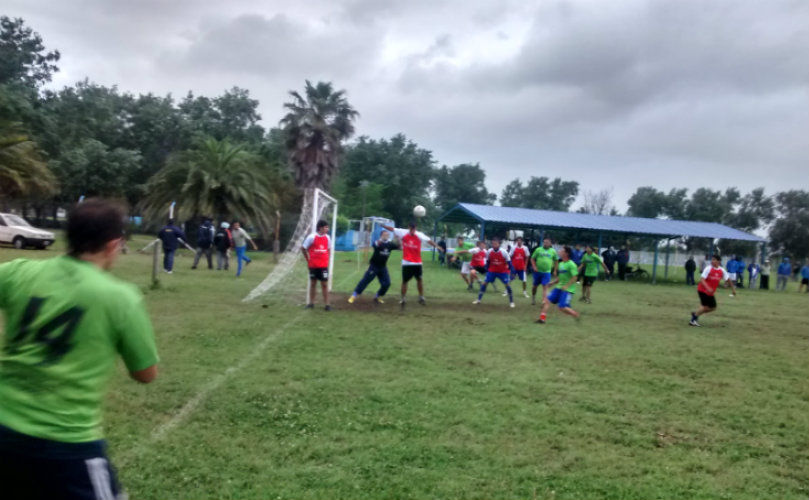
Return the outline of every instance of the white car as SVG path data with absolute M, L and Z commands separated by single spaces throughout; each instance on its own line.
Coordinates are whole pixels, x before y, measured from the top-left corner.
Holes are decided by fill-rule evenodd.
M 50 232 L 35 228 L 22 218 L 16 215 L 7 213 L 0 213 L 0 244 L 11 244 L 18 249 L 22 249 L 28 246 L 32 246 L 40 249 L 44 249 L 54 243 L 54 234 Z

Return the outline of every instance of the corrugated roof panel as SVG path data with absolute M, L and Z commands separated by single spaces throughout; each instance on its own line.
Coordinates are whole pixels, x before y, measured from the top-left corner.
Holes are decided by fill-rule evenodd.
M 494 223 L 507 224 L 525 227 L 550 227 L 582 229 L 662 236 L 680 236 L 714 238 L 750 241 L 764 241 L 759 237 L 718 223 L 657 219 L 633 217 L 599 215 L 506 207 L 461 203 L 445 214 L 444 218 L 450 218 L 459 211 L 467 213 L 476 219 Z

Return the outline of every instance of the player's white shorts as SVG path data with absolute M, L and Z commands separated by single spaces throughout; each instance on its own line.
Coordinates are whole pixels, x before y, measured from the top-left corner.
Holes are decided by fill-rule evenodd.
M 461 273 L 462 274 L 467 275 L 471 273 L 472 268 L 470 262 L 462 262 Z
M 737 279 L 737 273 L 733 272 L 734 273 L 728 273 L 729 279 L 730 281 L 735 282 Z

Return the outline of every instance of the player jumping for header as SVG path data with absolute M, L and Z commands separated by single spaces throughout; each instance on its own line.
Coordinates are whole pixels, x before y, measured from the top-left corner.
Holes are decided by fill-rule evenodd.
M 578 268 L 575 263 L 571 260 L 572 251 L 569 246 L 565 246 L 562 250 L 561 255 L 561 261 L 558 266 L 558 271 L 557 276 L 549 285 L 557 284 L 556 286 L 543 302 L 542 311 L 537 323 L 544 324 L 546 321 L 546 313 L 551 303 L 558 305 L 560 311 L 573 317 L 579 319 L 579 314 L 572 309 L 570 305 L 577 286 L 578 274 Z
M 417 284 L 419 295 L 419 304 L 426 305 L 422 275 L 423 275 L 422 250 L 422 241 L 428 243 L 439 251 L 443 251 L 436 243 L 423 233 L 417 230 L 417 223 L 414 221 L 409 224 L 409 230 L 390 226 L 383 225 L 382 227 L 387 230 L 392 232 L 395 236 L 401 240 L 403 253 L 402 264 L 402 276 L 401 297 L 400 304 L 403 309 L 406 304 L 406 297 L 409 281 L 414 278 L 417 280 Z
M 329 234 L 329 224 L 324 220 L 319 220 L 316 226 L 316 232 L 308 236 L 304 241 L 301 250 L 308 265 L 310 280 L 309 300 L 306 309 L 313 309 L 316 294 L 317 282 L 320 281 L 326 311 L 331 311 L 332 307 L 330 306 L 328 285 L 331 242 Z
M 556 251 L 552 246 L 552 242 L 550 237 L 545 237 L 542 246 L 534 250 L 531 256 L 531 264 L 533 271 L 532 304 L 536 304 L 536 295 L 538 287 L 542 285 L 542 303 L 545 302 L 552 277 L 552 273 L 555 274 L 558 265 L 559 257 Z
M 698 294 L 700 299 L 701 307 L 695 312 L 691 312 L 691 319 L 688 325 L 697 327 L 701 326 L 697 320 L 701 315 L 713 312 L 717 309 L 717 305 L 715 293 L 723 279 L 731 289 L 733 297 L 737 294 L 734 283 L 729 274 L 725 269 L 721 267 L 721 257 L 717 254 L 713 254 L 711 261 L 711 265 L 705 268 L 701 275 L 701 279 L 698 285 Z
M 479 292 L 478 299 L 472 303 L 476 305 L 481 303 L 482 298 L 486 291 L 487 284 L 492 283 L 498 278 L 504 284 L 508 295 L 511 309 L 515 307 L 512 290 L 509 284 L 510 279 L 510 275 L 514 270 L 508 253 L 505 249 L 500 247 L 500 240 L 496 238 L 492 240 L 492 248 L 487 251 L 486 255 L 488 266 L 488 271 L 486 275 L 486 279 Z

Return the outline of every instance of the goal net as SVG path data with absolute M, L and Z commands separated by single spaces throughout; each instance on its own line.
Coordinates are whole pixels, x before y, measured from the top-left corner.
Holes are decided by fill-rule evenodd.
M 310 285 L 306 264 L 301 253 L 301 248 L 306 237 L 315 232 L 318 220 L 325 219 L 330 225 L 331 232 L 330 237 L 331 242 L 328 285 L 330 291 L 333 285 L 334 251 L 335 247 L 338 204 L 336 199 L 319 189 L 315 189 L 304 194 L 304 203 L 301 214 L 292 237 L 284 252 L 275 266 L 265 279 L 244 298 L 245 302 L 276 294 L 280 297 L 288 298 L 292 296 L 304 297 L 305 304 L 308 300 L 308 293 Z

